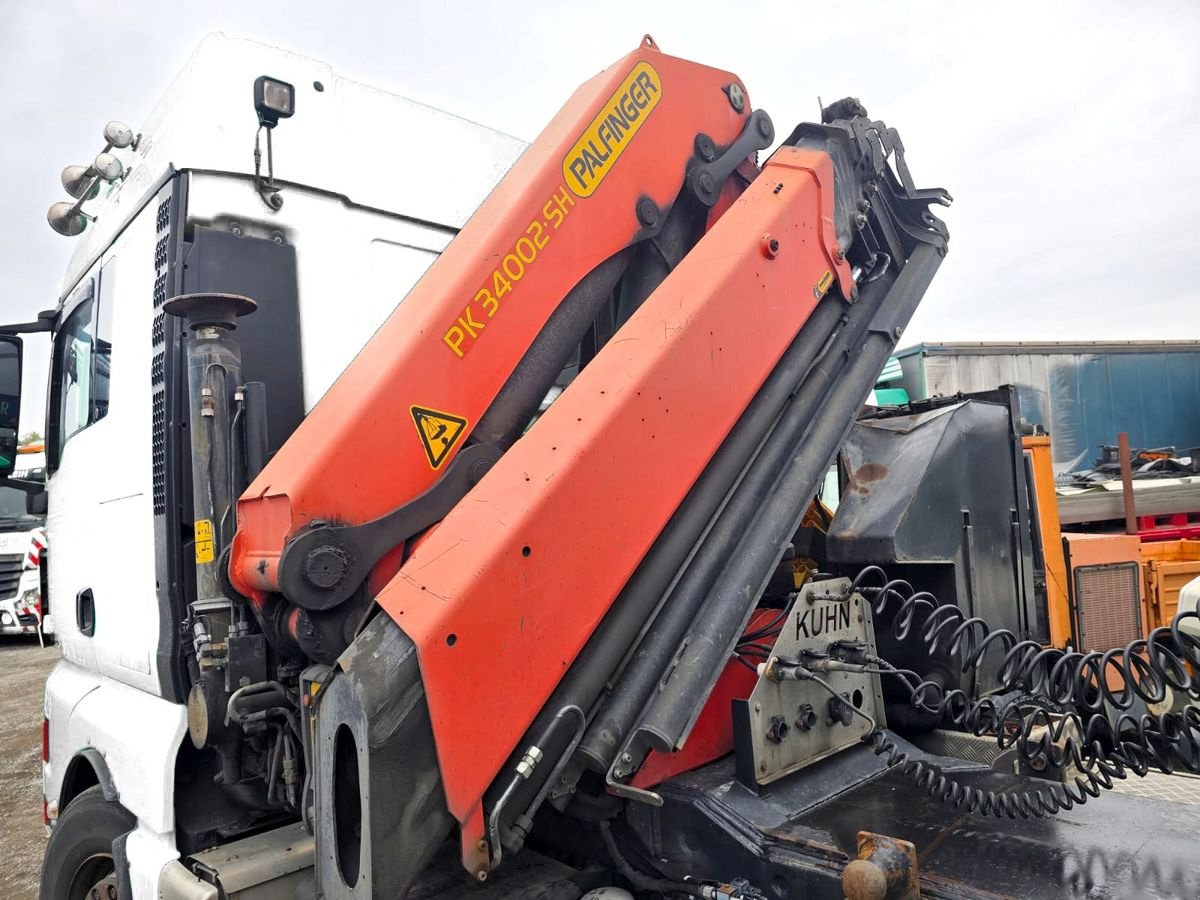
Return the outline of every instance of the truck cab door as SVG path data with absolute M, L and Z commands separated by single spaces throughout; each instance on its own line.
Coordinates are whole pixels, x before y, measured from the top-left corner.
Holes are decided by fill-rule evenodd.
M 159 692 L 154 666 L 158 619 L 154 612 L 154 573 L 149 504 L 149 458 L 150 426 L 147 404 L 126 389 L 112 390 L 139 355 L 121 335 L 114 339 L 114 321 L 123 333 L 136 332 L 139 316 L 114 316 L 119 282 L 116 256 L 111 251 L 88 273 L 61 309 L 53 344 L 47 423 L 47 489 L 49 493 L 47 528 L 52 549 L 47 576 L 56 629 L 65 658 L 138 688 Z

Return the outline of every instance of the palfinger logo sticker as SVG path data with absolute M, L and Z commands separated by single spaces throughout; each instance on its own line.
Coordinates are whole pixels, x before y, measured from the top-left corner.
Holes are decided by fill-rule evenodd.
M 654 68 L 646 61 L 635 66 L 613 95 L 607 101 L 563 161 L 563 176 L 573 193 L 580 197 L 588 197 L 593 193 L 658 104 L 662 94 L 662 82 Z
M 437 470 L 445 460 L 456 443 L 465 431 L 468 423 L 465 418 L 414 405 L 409 408 L 428 461 L 432 469 Z

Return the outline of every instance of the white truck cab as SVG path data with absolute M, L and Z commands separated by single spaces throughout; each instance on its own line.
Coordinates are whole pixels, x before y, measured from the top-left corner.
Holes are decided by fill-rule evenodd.
M 267 384 L 267 452 L 280 445 L 518 157 L 525 145 L 514 138 L 406 99 L 341 77 L 325 64 L 259 43 L 217 35 L 206 37 L 139 131 L 107 128 L 105 153 L 89 168 L 64 171 L 64 185 L 86 199 L 51 209 L 51 224 L 77 242 L 56 307 L 30 326 L 0 327 L 0 333 L 53 329 L 46 460 L 49 601 L 63 657 L 45 684 L 44 810 L 51 837 L 43 873 L 42 898 L 85 897 L 94 885 L 114 886 L 122 897 L 151 900 L 170 879 L 172 860 L 297 820 L 296 811 L 252 782 L 266 762 L 247 751 L 233 780 L 212 748 L 198 749 L 188 734 L 191 635 L 182 631 L 196 597 L 195 561 L 200 555 L 192 514 L 191 421 L 182 319 L 162 313 L 165 301 L 182 294 L 225 293 L 251 297 L 258 311 L 237 323 L 244 381 Z M 255 90 L 263 77 L 288 113 L 263 134 Z M 218 521 L 216 541 L 225 541 L 233 529 Z

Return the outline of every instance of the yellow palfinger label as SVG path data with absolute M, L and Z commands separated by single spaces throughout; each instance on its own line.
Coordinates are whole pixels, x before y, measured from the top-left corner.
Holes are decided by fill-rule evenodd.
M 215 555 L 214 530 L 212 520 L 202 519 L 194 522 L 195 550 L 195 563 L 200 564 L 205 564 L 213 562 Z
M 661 100 L 662 84 L 658 74 L 648 62 L 641 62 L 633 69 L 614 94 L 610 97 L 563 161 L 563 176 L 569 188 L 579 197 L 589 197 L 600 184 Z

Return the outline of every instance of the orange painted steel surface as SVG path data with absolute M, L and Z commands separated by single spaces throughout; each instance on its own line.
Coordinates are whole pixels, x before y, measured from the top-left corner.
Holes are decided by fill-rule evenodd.
M 833 168 L 826 154 L 785 147 L 538 421 L 420 545 L 377 599 L 417 645 L 448 807 L 461 824 L 476 816 L 484 792 L 693 483 L 811 313 L 823 286 L 846 274 L 832 252 L 821 223 L 833 215 Z M 764 250 L 764 234 L 780 241 L 774 258 Z
M 1141 547 L 1144 583 L 1143 601 L 1146 607 L 1149 629 L 1169 626 L 1177 613 L 1180 590 L 1193 579 L 1200 576 L 1200 540 L 1177 540 L 1173 541 L 1143 541 Z
M 1029 454 L 1034 483 L 1034 499 L 1039 526 L 1045 570 L 1050 642 L 1052 646 L 1062 648 L 1071 643 L 1072 634 L 1069 592 L 1065 559 L 1062 542 L 1062 534 L 1055 487 L 1050 437 L 1042 435 L 1022 437 L 1023 449 Z
M 454 456 L 561 299 L 595 266 L 630 243 L 639 228 L 634 206 L 640 197 L 651 197 L 661 208 L 671 204 L 682 184 L 696 133 L 705 132 L 720 146 L 738 137 L 748 116 L 735 112 L 722 88 L 741 81 L 729 73 L 662 54 L 647 40 L 644 45 L 580 87 L 289 439 L 239 501 L 230 575 L 236 588 L 251 597 L 278 590 L 278 563 L 287 538 L 315 519 L 353 524 L 369 521 L 408 502 L 430 486 Z M 639 125 L 616 152 L 613 121 L 592 148 L 609 158 L 602 181 L 586 174 L 590 192 L 571 184 L 571 150 L 604 111 L 630 121 L 637 109 Z M 437 456 L 429 453 L 420 429 L 431 421 L 412 406 L 468 421 L 451 448 L 439 443 Z M 432 172 L 430 177 L 452 179 L 452 172 Z

